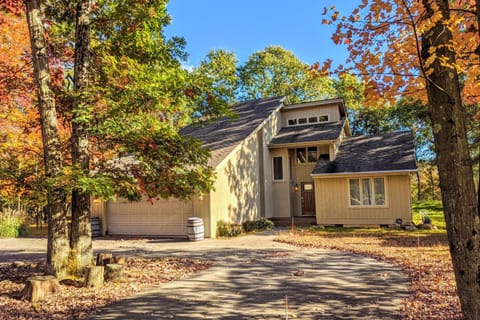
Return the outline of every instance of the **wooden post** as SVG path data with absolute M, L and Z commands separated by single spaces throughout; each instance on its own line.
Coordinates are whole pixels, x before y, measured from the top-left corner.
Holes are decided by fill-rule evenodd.
M 86 270 L 85 277 L 84 286 L 90 288 L 99 288 L 103 286 L 104 278 L 104 267 L 102 266 L 88 266 L 90 267 L 86 267 L 85 272 Z
M 98 253 L 96 261 L 96 265 L 99 266 L 104 266 L 113 262 L 113 254 L 109 253 Z
M 107 264 L 105 267 L 105 280 L 110 281 L 119 281 L 123 279 L 124 277 L 124 265 L 120 264 Z
M 21 294 L 23 299 L 33 302 L 39 301 L 45 298 L 49 294 L 57 292 L 60 288 L 58 280 L 55 276 L 49 275 L 44 275 L 42 276 L 33 276 L 28 278 L 25 286 Z
M 127 257 L 125 256 L 115 256 L 114 255 L 113 260 L 114 263 L 124 265 L 126 263 L 127 259 Z

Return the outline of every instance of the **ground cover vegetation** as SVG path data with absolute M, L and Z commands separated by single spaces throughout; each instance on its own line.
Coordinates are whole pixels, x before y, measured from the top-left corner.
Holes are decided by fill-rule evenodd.
M 282 233 L 276 240 L 300 246 L 332 249 L 361 254 L 394 264 L 406 273 L 409 279 L 410 293 L 403 303 L 401 314 L 402 319 L 462 319 L 462 313 L 456 287 L 454 274 L 448 244 L 442 207 L 440 201 L 421 201 L 414 204 L 414 220 L 417 224 L 421 224 L 421 217 L 427 213 L 432 222 L 437 228 L 432 230 L 417 230 L 413 231 L 385 229 L 361 228 L 312 228 L 308 230 L 296 230 Z
M 69 279 L 60 282 L 60 290 L 46 297 L 41 301 L 33 303 L 27 303 L 19 299 L 26 280 L 31 276 L 46 273 L 46 265 L 41 263 L 18 262 L 0 264 L 0 307 L 2 311 L 0 319 L 79 319 L 94 315 L 98 308 L 133 295 L 143 290 L 149 289 L 168 281 L 172 281 L 190 276 L 194 273 L 209 267 L 211 263 L 206 261 L 178 258 L 148 258 L 132 257 L 127 260 L 125 268 L 125 280 L 118 282 L 106 282 L 102 288 L 86 288 L 80 279 L 73 280 Z

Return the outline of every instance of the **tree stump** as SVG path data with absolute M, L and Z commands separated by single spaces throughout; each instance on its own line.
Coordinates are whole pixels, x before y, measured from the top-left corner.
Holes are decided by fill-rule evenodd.
M 105 267 L 105 280 L 114 282 L 116 281 L 120 281 L 124 279 L 124 265 L 120 264 L 107 264 Z
M 42 276 L 33 276 L 28 278 L 25 286 L 21 294 L 22 298 L 29 301 L 34 302 L 40 301 L 50 294 L 56 292 L 60 289 L 60 285 L 57 278 L 52 275 L 44 275 Z
M 104 278 L 104 267 L 102 266 L 90 266 L 85 269 L 85 277 L 84 286 L 90 288 L 99 288 L 103 286 Z
M 126 256 L 114 256 L 113 259 L 113 263 L 119 264 L 123 265 L 126 264 L 127 258 Z
M 113 262 L 113 254 L 109 253 L 98 253 L 97 256 L 96 265 L 99 266 L 105 266 Z

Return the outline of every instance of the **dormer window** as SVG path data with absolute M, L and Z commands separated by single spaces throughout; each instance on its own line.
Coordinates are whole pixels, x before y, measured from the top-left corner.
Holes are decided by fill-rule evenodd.
M 329 115 L 321 115 L 319 116 L 313 116 L 305 117 L 293 118 L 287 119 L 287 126 L 293 126 L 309 124 L 314 124 L 318 123 L 327 122 L 329 121 Z
M 323 116 L 319 116 L 319 122 L 328 122 L 329 120 L 329 116 L 327 115 L 321 115 Z

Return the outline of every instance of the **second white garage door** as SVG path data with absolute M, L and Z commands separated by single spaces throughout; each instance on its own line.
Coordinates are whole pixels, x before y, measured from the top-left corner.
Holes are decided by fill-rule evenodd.
M 108 227 L 108 233 L 111 235 L 145 235 L 168 236 L 187 236 L 187 230 L 186 226 L 188 217 L 193 216 L 193 205 L 191 201 L 186 202 L 176 199 L 163 199 L 154 201 L 153 204 L 145 200 L 138 202 L 130 202 L 125 199 L 120 198 L 115 201 L 107 201 Z

